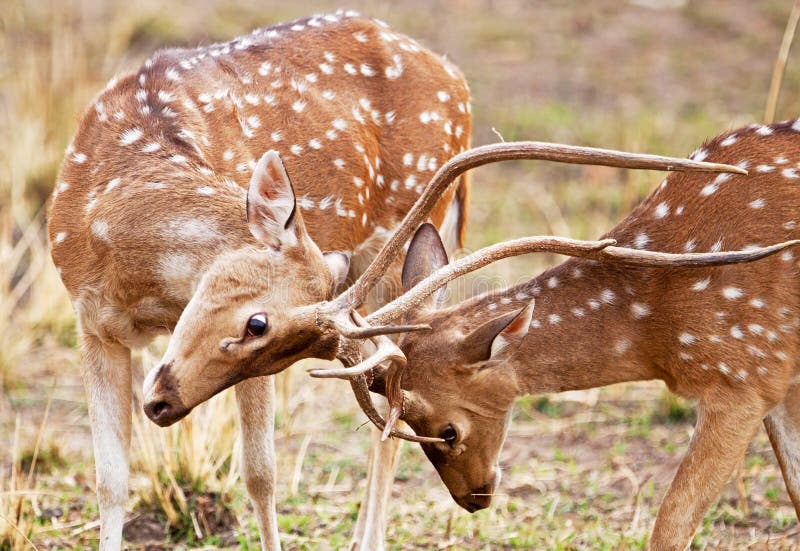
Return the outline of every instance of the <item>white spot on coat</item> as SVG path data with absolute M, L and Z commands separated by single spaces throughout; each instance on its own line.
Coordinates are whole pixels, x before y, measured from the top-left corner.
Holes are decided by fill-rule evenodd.
M 99 220 L 95 220 L 91 225 L 91 230 L 93 235 L 97 238 L 103 241 L 109 241 L 109 227 L 107 222 Z
M 651 311 L 650 307 L 648 305 L 641 303 L 635 302 L 631 304 L 631 309 L 632 315 L 634 319 L 641 319 L 650 315 Z
M 141 139 L 144 133 L 140 128 L 136 127 L 127 130 L 120 135 L 119 141 L 120 145 L 125 146 L 130 145 Z
M 722 293 L 725 298 L 729 300 L 734 300 L 740 298 L 744 295 L 743 291 L 737 287 L 730 286 L 723 288 Z
M 604 289 L 601 293 L 601 300 L 607 304 L 611 304 L 615 301 L 616 297 L 615 293 L 612 290 L 608 289 Z
M 697 292 L 706 290 L 710 284 L 711 280 L 710 276 L 705 278 L 697 281 L 692 285 L 691 290 Z

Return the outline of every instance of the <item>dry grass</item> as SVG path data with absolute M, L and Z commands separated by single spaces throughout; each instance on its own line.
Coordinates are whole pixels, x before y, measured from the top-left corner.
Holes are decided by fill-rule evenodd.
M 71 308 L 48 257 L 43 206 L 79 114 L 111 75 L 139 63 L 158 46 L 198 43 L 227 38 L 260 25 L 339 7 L 333 0 L 317 0 L 312 7 L 250 0 L 183 3 L 7 0 L 0 13 L 0 404 L 0 549 L 96 548 L 97 518 L 88 422 L 80 382 Z M 400 3 L 353 1 L 349 5 L 383 19 L 454 59 L 467 72 L 475 100 L 475 143 L 494 141 L 493 126 L 507 139 L 554 140 L 675 155 L 686 154 L 708 135 L 760 118 L 773 61 L 791 5 L 789 1 L 731 2 L 697 0 L 661 10 L 608 0 L 591 4 L 531 3 L 521 0 L 443 0 L 432 5 L 419 0 Z M 692 405 L 668 397 L 659 384 L 614 387 L 594 393 L 522 400 L 502 461 L 508 466 L 501 495 L 492 509 L 472 517 L 457 509 L 418 449 L 406 445 L 389 524 L 389 546 L 398 549 L 465 548 L 642 549 L 660 498 L 691 435 Z M 174 547 L 176 541 L 195 546 L 257 548 L 256 527 L 237 476 L 236 411 L 229 392 L 193 413 L 188 421 L 164 431 L 136 417 L 130 510 L 136 510 L 125 533 L 135 547 Z M 362 418 L 341 383 L 309 381 L 300 367 L 280 376 L 279 391 L 279 505 L 282 540 L 289 549 L 341 548 L 348 542 L 363 485 L 367 440 Z M 472 249 L 507 237 L 554 232 L 589 239 L 609 228 L 659 180 L 655 174 L 604 169 L 511 164 L 484 168 L 476 172 L 469 244 Z M 694 543 L 700 548 L 796 548 L 798 527 L 765 435 L 759 434 L 740 473 L 708 515 Z M 510 282 L 556 261 L 543 257 L 503 263 L 484 273 L 492 282 Z M 789 56 L 778 117 L 800 113 L 800 66 Z

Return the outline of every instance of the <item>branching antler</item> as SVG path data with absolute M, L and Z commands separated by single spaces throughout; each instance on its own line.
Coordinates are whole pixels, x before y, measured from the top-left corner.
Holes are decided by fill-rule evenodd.
M 400 395 L 393 395 L 389 400 L 389 404 L 399 404 L 391 407 L 388 422 L 384 420 L 373 404 L 367 382 L 366 373 L 386 362 L 391 362 L 389 369 L 402 371 L 406 363 L 406 358 L 397 345 L 384 335 L 379 335 L 371 338 L 377 349 L 369 358 L 354 367 L 347 367 L 339 369 L 315 370 L 308 371 L 312 376 L 323 378 L 345 378 L 350 379 L 352 389 L 359 405 L 370 421 L 383 431 L 382 439 L 384 440 L 391 436 L 419 443 L 429 443 L 444 442 L 442 438 L 434 438 L 415 435 L 392 429 L 402 415 L 402 404 L 403 400 L 402 391 L 399 384 L 395 384 L 394 377 L 387 377 L 387 385 L 391 382 L 392 387 Z M 365 328 L 369 327 L 364 319 L 355 310 L 352 314 L 354 325 Z
M 438 270 L 393 301 L 369 316 L 365 322 L 387 323 L 411 310 L 449 281 L 499 260 L 509 257 L 538 252 L 546 252 L 642 267 L 703 267 L 752 262 L 799 244 L 800 240 L 792 240 L 770 246 L 745 250 L 704 253 L 667 253 L 634 249 L 616 246 L 616 240 L 583 241 L 565 238 L 545 236 L 522 238 L 489 246 Z M 375 414 L 380 422 L 375 424 L 384 431 L 383 438 L 395 434 L 393 427 L 402 416 L 403 407 L 402 374 L 406 361 L 401 351 L 392 343 L 392 354 L 375 355 L 352 368 L 309 371 L 313 377 L 331 377 L 349 379 L 361 405 L 367 402 L 371 413 L 367 415 L 375 422 Z M 386 373 L 386 394 L 390 404 L 390 413 L 386 422 L 381 418 L 371 401 L 366 380 L 362 375 L 388 360 L 395 360 Z
M 396 299 L 367 317 L 367 323 L 384 324 L 400 317 L 415 307 L 441 287 L 454 279 L 505 258 L 539 252 L 545 252 L 640 267 L 700 267 L 728 265 L 755 261 L 800 243 L 800 240 L 792 240 L 769 246 L 744 250 L 703 253 L 668 253 L 635 249 L 616 246 L 616 240 L 583 241 L 560 237 L 543 236 L 521 238 L 488 246 L 438 270 Z
M 541 142 L 507 142 L 476 147 L 454 156 L 441 166 L 396 231 L 379 252 L 371 264 L 353 285 L 328 305 L 330 311 L 348 311 L 361 305 L 369 292 L 384 274 L 413 233 L 427 218 L 441 196 L 455 179 L 468 170 L 492 163 L 511 160 L 543 160 L 576 164 L 590 164 L 626 168 L 673 171 L 678 170 L 748 174 L 744 169 L 726 164 L 699 162 L 694 160 L 624 152 L 612 150 Z
M 745 170 L 735 166 L 644 154 L 636 154 L 612 150 L 539 142 L 509 142 L 476 147 L 453 157 L 442 165 L 397 229 L 365 271 L 351 287 L 332 301 L 319 304 L 316 308 L 316 320 L 320 330 L 324 332 L 330 331 L 349 338 L 386 339 L 382 335 L 413 330 L 424 330 L 426 326 L 371 326 L 354 323 L 350 313 L 362 304 L 366 296 L 388 269 L 416 228 L 424 222 L 450 184 L 460 175 L 470 169 L 494 162 L 526 159 L 656 170 L 680 170 L 748 174 Z M 362 408 L 377 426 L 384 428 L 384 438 L 390 435 L 417 441 L 421 438 L 392 431 L 392 426 L 402 415 L 403 394 L 400 384 L 405 359 L 399 349 L 384 358 L 369 359 L 352 370 L 356 375 L 350 381 Z M 387 375 L 387 394 L 391 407 L 388 423 L 383 420 L 372 404 L 365 374 L 376 366 L 392 359 Z M 351 370 L 314 370 L 311 375 L 335 377 Z M 613 243 L 605 241 L 599 248 L 609 248 Z M 405 305 L 419 299 L 409 297 Z M 386 343 L 381 354 L 389 354 Z M 442 440 L 427 438 L 428 443 Z

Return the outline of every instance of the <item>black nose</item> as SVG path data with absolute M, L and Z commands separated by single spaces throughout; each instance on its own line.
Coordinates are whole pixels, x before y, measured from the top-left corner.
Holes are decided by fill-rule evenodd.
M 168 416 L 172 408 L 168 402 L 164 401 L 155 401 L 145 404 L 144 410 L 149 419 L 157 423 L 159 419 Z
M 176 408 L 168 402 L 164 400 L 154 400 L 144 404 L 144 411 L 149 419 L 158 425 L 163 427 L 168 426 L 177 420 L 174 414 Z

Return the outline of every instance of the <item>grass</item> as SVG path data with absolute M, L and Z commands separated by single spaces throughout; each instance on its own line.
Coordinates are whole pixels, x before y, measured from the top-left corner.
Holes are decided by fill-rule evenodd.
M 181 3 L 8 0 L 0 18 L 0 372 L 0 549 L 96 549 L 97 518 L 91 445 L 70 305 L 50 261 L 44 231 L 44 209 L 63 153 L 84 107 L 114 73 L 138 65 L 158 46 L 206 43 L 240 34 L 256 26 L 340 7 L 334 0 L 316 0 L 311 7 L 245 0 Z M 772 65 L 791 4 L 785 1 L 716 3 L 706 0 L 658 10 L 604 0 L 587 9 L 565 3 L 442 1 L 434 11 L 423 0 L 396 3 L 353 0 L 349 5 L 381 18 L 455 60 L 467 74 L 474 96 L 474 143 L 496 141 L 495 129 L 506 139 L 540 139 L 675 155 L 687 155 L 706 137 L 761 118 Z M 405 445 L 388 524 L 388 544 L 391 549 L 643 549 L 660 500 L 692 433 L 693 405 L 670 396 L 659 384 L 644 384 L 521 400 L 502 460 L 505 470 L 502 492 L 491 509 L 473 516 L 457 509 L 418 448 Z M 255 522 L 237 473 L 237 418 L 229 392 L 194 412 L 187 421 L 164 431 L 136 416 L 132 460 L 130 517 L 125 533 L 132 548 L 259 548 Z M 282 542 L 287 549 L 344 548 L 351 535 L 364 482 L 368 439 L 364 419 L 341 382 L 309 381 L 301 367 L 280 375 L 277 441 L 280 479 L 277 493 Z M 513 163 L 479 169 L 475 174 L 469 249 L 514 236 L 550 233 L 592 239 L 613 225 L 660 180 L 658 175 L 604 168 L 555 166 L 542 163 Z M 797 522 L 764 432 L 758 435 L 738 475 L 706 517 L 694 543 L 694 548 L 797 548 Z M 505 262 L 481 273 L 494 283 L 514 281 L 557 261 L 547 255 Z M 800 71 L 794 54 L 789 57 L 778 118 L 800 113 Z M 147 369 L 158 346 L 140 360 Z

